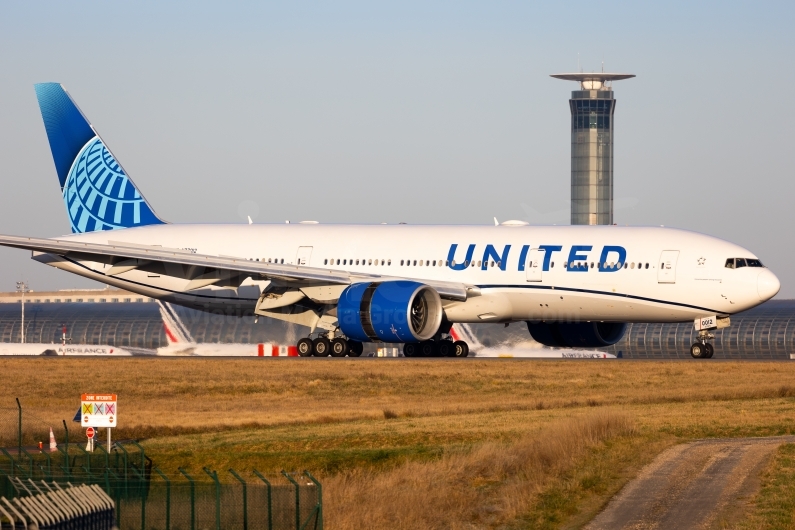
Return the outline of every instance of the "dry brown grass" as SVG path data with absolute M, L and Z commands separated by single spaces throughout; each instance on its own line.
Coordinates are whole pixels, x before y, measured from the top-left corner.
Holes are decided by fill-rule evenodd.
M 585 417 L 553 424 L 536 435 L 524 436 L 510 443 L 485 443 L 466 450 L 455 451 L 431 462 L 409 462 L 397 468 L 380 473 L 369 470 L 354 470 L 329 478 L 325 482 L 328 518 L 336 529 L 382 528 L 401 529 L 446 529 L 502 526 L 524 516 L 534 505 L 550 478 L 565 474 L 582 459 L 585 452 L 614 437 L 631 434 L 634 430 L 633 423 L 626 415 L 605 411 Z
M 669 444 L 698 437 L 795 434 L 795 363 L 483 360 L 189 359 L 0 359 L 0 407 L 14 407 L 18 395 L 26 409 L 54 425 L 73 416 L 82 392 L 116 392 L 119 396 L 119 422 L 116 438 L 139 437 L 157 465 L 171 473 L 178 467 L 249 470 L 308 469 L 320 475 L 325 487 L 329 528 L 378 527 L 559 527 L 586 519 L 642 465 Z
M 14 397 L 20 397 L 25 407 L 56 421 L 73 417 L 81 392 L 112 391 L 119 395 L 120 434 L 149 436 L 296 424 L 381 419 L 386 408 L 403 417 L 414 417 L 597 406 L 698 402 L 795 396 L 795 363 L 753 363 L 576 361 L 560 362 L 468 359 L 450 362 L 392 359 L 357 360 L 311 359 L 102 359 L 24 359 L 0 358 L 0 406 L 14 407 Z

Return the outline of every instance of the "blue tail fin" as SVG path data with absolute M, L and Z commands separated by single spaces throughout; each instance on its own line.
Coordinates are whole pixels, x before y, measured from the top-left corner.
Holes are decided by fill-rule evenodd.
M 125 228 L 164 223 L 156 215 L 131 180 L 62 86 L 57 83 L 44 83 L 34 85 L 73 233 L 78 233 Z

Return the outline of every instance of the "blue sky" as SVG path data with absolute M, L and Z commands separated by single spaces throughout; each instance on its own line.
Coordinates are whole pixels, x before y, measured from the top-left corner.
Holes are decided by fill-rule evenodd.
M 0 158 L 3 162 L 0 233 L 50 237 L 69 230 L 32 84 L 41 81 L 62 81 L 162 218 L 176 222 L 243 222 L 248 214 L 258 222 L 311 219 L 327 222 L 491 223 L 493 217 L 566 224 L 570 181 L 569 94 L 577 85 L 547 77 L 553 73 L 583 69 L 635 73 L 637 78 L 616 83 L 615 198 L 618 224 L 677 226 L 718 236 L 751 248 L 782 280 L 781 297 L 795 297 L 795 251 L 789 233 L 793 223 L 795 108 L 789 95 L 795 82 L 792 2 L 554 2 L 313 2 L 253 3 L 152 2 L 124 3 L 76 2 L 5 2 L 0 9 Z M 23 277 L 37 290 L 93 285 L 87 281 L 30 261 L 26 252 L 0 248 L 0 290 L 9 290 Z

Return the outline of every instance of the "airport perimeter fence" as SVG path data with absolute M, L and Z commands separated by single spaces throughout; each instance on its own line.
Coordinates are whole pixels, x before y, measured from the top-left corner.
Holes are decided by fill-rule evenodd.
M 49 423 L 19 407 L 0 409 L 0 496 L 10 500 L 36 495 L 43 488 L 66 487 L 70 485 L 96 485 L 114 501 L 114 518 L 119 529 L 155 529 L 178 530 L 216 529 L 318 530 L 323 528 L 322 486 L 309 472 L 297 473 L 282 472 L 275 476 L 267 476 L 255 470 L 245 473 L 230 470 L 220 473 L 205 467 L 200 470 L 179 469 L 177 474 L 166 473 L 157 468 L 141 446 L 136 441 L 117 441 L 109 451 L 104 444 L 97 443 L 93 452 L 86 451 L 84 439 L 76 443 L 74 431 L 70 442 L 67 423 L 62 420 L 60 429 L 52 428 L 57 444 L 54 450 L 49 450 Z
M 37 448 L 40 442 L 44 448 L 49 446 L 49 433 L 52 428 L 54 438 L 59 444 L 64 443 L 69 435 L 66 423 L 62 420 L 46 420 L 34 412 L 30 406 L 24 408 L 18 399 L 13 407 L 0 407 L 0 447 L 11 447 L 18 451 L 20 447 L 33 446 Z M 76 423 L 73 431 L 80 428 Z M 73 443 L 75 437 L 73 432 Z

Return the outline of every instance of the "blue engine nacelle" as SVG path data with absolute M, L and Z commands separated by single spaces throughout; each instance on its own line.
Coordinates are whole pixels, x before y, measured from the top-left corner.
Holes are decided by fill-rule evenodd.
M 389 281 L 385 282 L 361 283 L 354 284 L 344 290 L 340 297 L 337 308 L 337 314 L 340 330 L 350 339 L 363 342 L 381 341 L 407 343 L 424 341 L 433 337 L 439 329 L 443 315 L 441 300 L 439 294 L 429 286 L 411 281 Z
M 617 343 L 624 335 L 626 328 L 626 323 L 585 322 L 577 323 L 535 323 L 527 322 L 529 332 L 534 340 L 546 346 L 557 347 L 585 347 L 583 348 L 610 346 Z

